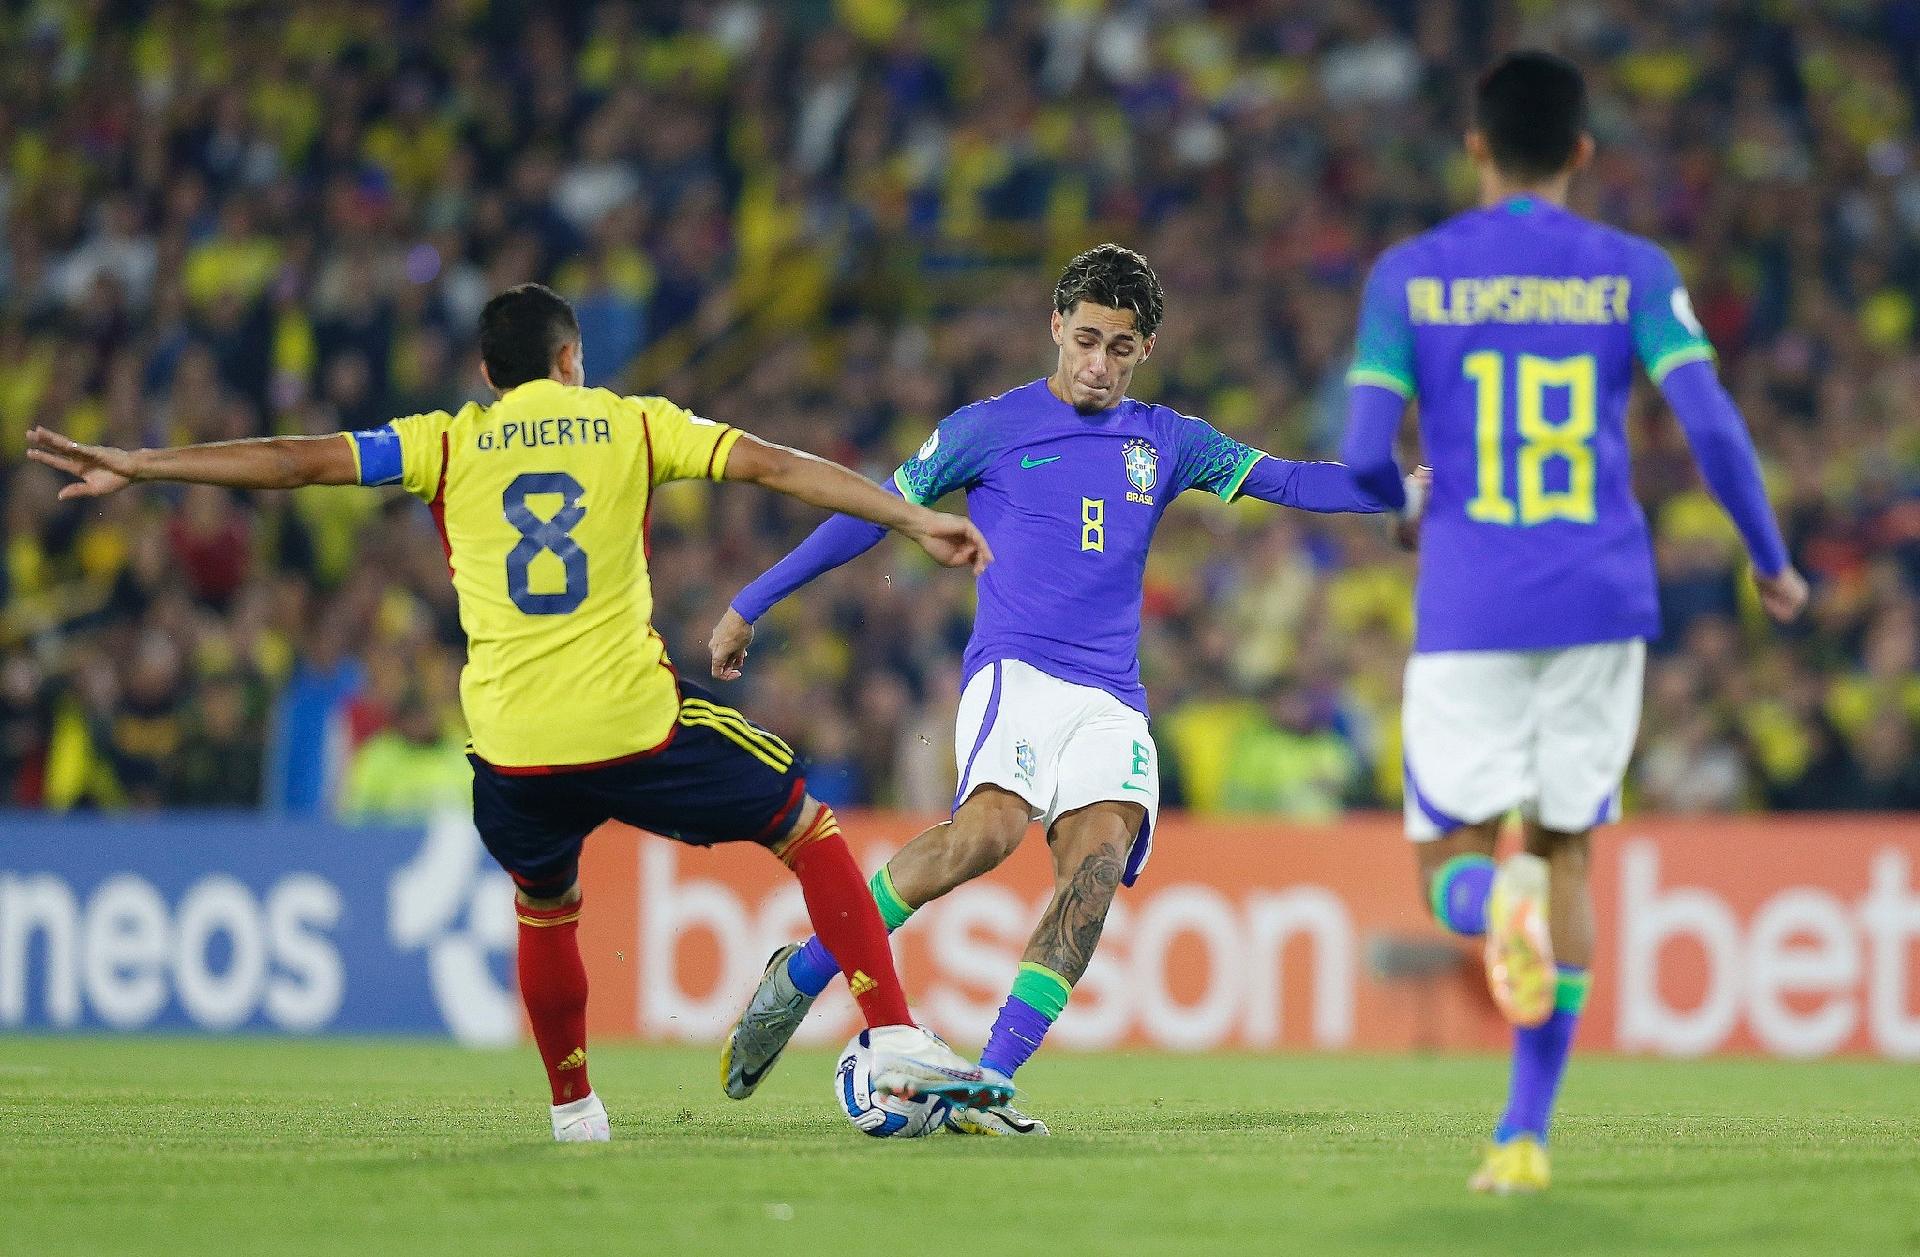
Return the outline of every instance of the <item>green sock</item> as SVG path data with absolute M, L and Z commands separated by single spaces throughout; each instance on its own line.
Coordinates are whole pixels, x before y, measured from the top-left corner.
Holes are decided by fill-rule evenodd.
M 900 928 L 914 913 L 915 909 L 906 903 L 896 890 L 888 867 L 883 865 L 869 880 L 869 887 L 887 930 L 892 932 Z

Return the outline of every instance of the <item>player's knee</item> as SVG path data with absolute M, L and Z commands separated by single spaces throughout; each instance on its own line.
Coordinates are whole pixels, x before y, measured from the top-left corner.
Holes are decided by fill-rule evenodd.
M 841 833 L 837 818 L 831 807 L 807 795 L 794 810 L 794 820 L 778 836 L 769 838 L 765 844 L 781 860 L 791 866 L 796 854 L 822 840 L 838 839 Z
M 809 795 L 803 795 L 797 805 L 793 807 L 785 824 L 778 824 L 761 840 L 761 844 L 778 852 L 783 846 L 799 836 L 815 822 L 823 805 Z
M 580 902 L 583 896 L 578 883 L 575 879 L 556 891 L 545 887 L 537 887 L 533 890 L 518 888 L 515 895 L 517 907 L 537 912 L 554 910 L 571 906 Z
M 1023 837 L 1029 820 L 1026 803 L 1010 795 L 975 795 L 955 818 L 947 834 L 946 848 L 951 869 L 962 880 L 986 873 L 997 867 L 1017 848 Z
M 1548 861 L 1560 876 L 1583 875 L 1588 863 L 1591 831 L 1572 833 L 1548 830 L 1535 825 L 1529 825 L 1524 838 L 1525 848 L 1530 853 Z
M 544 877 L 523 877 L 514 873 L 516 906 L 536 911 L 544 911 L 567 907 L 579 902 L 583 896 L 578 883 L 577 869 L 569 868 L 560 873 Z
M 958 832 L 952 835 L 949 846 L 950 866 L 958 880 L 966 880 L 983 875 L 999 867 L 1018 845 L 1018 836 L 1009 834 L 1006 830 L 988 828 L 969 832 Z

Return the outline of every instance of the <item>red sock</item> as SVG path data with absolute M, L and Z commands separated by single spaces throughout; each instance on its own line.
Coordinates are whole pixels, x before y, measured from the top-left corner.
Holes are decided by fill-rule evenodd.
M 882 921 L 869 888 L 849 853 L 831 809 L 822 804 L 811 826 L 774 850 L 799 879 L 815 933 L 839 964 L 870 1028 L 912 1022 Z
M 578 901 L 560 908 L 539 910 L 516 904 L 519 922 L 517 968 L 521 995 L 530 1019 L 533 1035 L 549 1077 L 553 1104 L 558 1105 L 582 1098 L 590 1091 L 586 1065 L 585 1017 L 588 993 L 587 977 L 576 937 L 582 904 Z

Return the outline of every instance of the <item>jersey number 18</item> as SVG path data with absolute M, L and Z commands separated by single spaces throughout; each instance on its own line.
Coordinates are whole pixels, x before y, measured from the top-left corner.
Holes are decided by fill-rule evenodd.
M 1470 518 L 1486 524 L 1529 526 L 1556 520 L 1592 524 L 1597 516 L 1595 455 L 1592 442 L 1597 430 L 1597 366 L 1592 354 L 1555 360 L 1523 353 L 1513 359 L 1514 404 L 1511 421 L 1507 404 L 1508 358 L 1498 351 L 1478 351 L 1463 358 L 1463 374 L 1476 385 L 1477 494 L 1465 506 Z M 1504 454 L 1509 421 L 1519 436 L 1515 481 L 1518 500 L 1508 494 Z M 1546 418 L 1546 391 L 1566 390 L 1567 418 L 1558 424 Z M 1566 489 L 1552 491 L 1547 486 L 1547 464 L 1556 459 L 1566 463 Z

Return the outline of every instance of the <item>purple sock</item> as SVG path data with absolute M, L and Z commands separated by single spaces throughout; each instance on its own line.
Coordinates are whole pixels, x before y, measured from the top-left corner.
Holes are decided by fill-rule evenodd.
M 1523 1133 L 1546 1142 L 1555 1100 L 1588 989 L 1589 976 L 1585 968 L 1559 965 L 1560 983 L 1556 1009 L 1546 1022 L 1536 1027 L 1515 1029 L 1508 1105 L 1493 1135 L 1496 1142 L 1506 1142 Z
M 1011 1077 L 1038 1049 L 1053 1021 L 1018 996 L 1010 996 L 1001 1008 L 980 1061 L 981 1066 Z
M 818 996 L 840 972 L 839 965 L 816 934 L 791 956 L 788 965 L 788 975 L 798 990 L 810 996 Z M 883 866 L 869 878 L 868 884 L 883 923 L 889 934 L 899 929 L 913 914 L 915 909 L 906 903 L 895 888 L 889 866 Z
M 840 972 L 839 964 L 816 935 L 790 957 L 788 964 L 789 977 L 800 991 L 811 996 L 818 996 Z
M 1458 936 L 1475 937 L 1485 934 L 1486 907 L 1496 869 L 1494 861 L 1485 855 L 1467 854 L 1452 858 L 1435 873 L 1429 888 L 1431 910 L 1436 920 L 1448 930 Z

